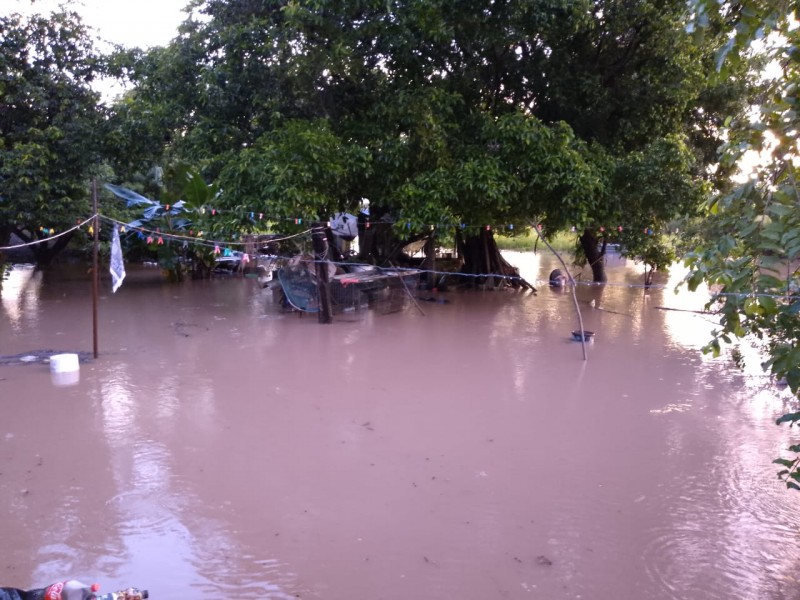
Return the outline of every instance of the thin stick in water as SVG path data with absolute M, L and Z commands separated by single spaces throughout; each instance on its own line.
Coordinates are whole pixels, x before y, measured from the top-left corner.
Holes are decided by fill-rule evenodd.
M 562 265 L 569 277 L 574 305 L 578 316 L 580 336 L 584 361 L 588 360 L 587 355 L 583 321 L 579 306 L 575 292 L 575 282 L 566 264 L 562 258 L 540 233 L 538 225 L 534 225 L 534 229 L 536 232 L 538 237 L 554 254 Z

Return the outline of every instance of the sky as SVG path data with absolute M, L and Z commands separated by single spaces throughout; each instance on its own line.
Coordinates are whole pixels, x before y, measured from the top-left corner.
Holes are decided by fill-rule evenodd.
M 186 14 L 181 11 L 188 0 L 0 0 L 0 13 L 5 14 L 16 12 L 24 14 L 49 14 L 62 3 L 79 13 L 87 26 L 91 27 L 97 37 L 105 41 L 130 47 L 136 46 L 142 48 L 165 45 L 176 36 L 178 27 L 186 19 Z M 92 85 L 106 101 L 111 101 L 126 89 L 117 82 L 99 79 Z
M 81 15 L 85 23 L 96 31 L 99 37 L 110 42 L 127 46 L 149 47 L 166 44 L 177 35 L 177 28 L 186 16 L 182 11 L 187 0 L 61 0 Z M 57 0 L 1 0 L 0 12 L 7 14 L 14 12 L 28 14 L 37 12 L 44 14 L 50 13 L 61 3 Z

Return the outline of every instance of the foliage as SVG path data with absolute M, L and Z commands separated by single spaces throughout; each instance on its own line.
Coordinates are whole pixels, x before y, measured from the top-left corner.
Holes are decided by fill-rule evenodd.
M 643 261 L 649 268 L 660 269 L 668 267 L 676 258 L 668 240 L 671 221 L 677 215 L 690 216 L 696 214 L 704 195 L 708 193 L 709 184 L 698 180 L 692 173 L 694 166 L 694 156 L 684 139 L 678 136 L 669 136 L 654 141 L 642 150 L 628 153 L 618 164 L 614 174 L 613 188 L 620 205 L 619 210 L 626 214 L 625 227 L 614 235 L 622 247 L 624 255 Z
M 757 153 L 761 161 L 746 180 L 728 192 L 716 195 L 707 203 L 706 240 L 687 258 L 691 271 L 687 282 L 692 289 L 704 281 L 719 291 L 712 299 L 721 312 L 721 326 L 706 350 L 719 354 L 722 343 L 729 343 L 735 337 L 754 336 L 766 342 L 767 358 L 762 366 L 777 378 L 784 378 L 795 395 L 800 394 L 800 272 L 796 269 L 800 256 L 800 218 L 796 168 L 800 122 L 797 111 L 797 87 L 800 82 L 800 60 L 796 5 L 758 0 L 743 3 L 713 2 L 703 0 L 696 3 L 697 24 L 701 26 L 722 14 L 732 28 L 730 41 L 719 53 L 720 73 L 751 60 L 755 46 L 779 71 L 776 77 L 765 79 L 754 114 L 746 119 L 732 119 L 726 122 L 728 142 L 723 149 L 726 164 L 735 164 L 745 157 Z M 800 490 L 797 460 L 777 459 L 776 463 L 785 467 L 779 474 L 788 487 Z M 778 423 L 796 424 L 799 415 L 793 412 L 778 419 Z M 800 446 L 792 445 L 788 451 L 799 454 Z
M 357 182 L 368 176 L 370 169 L 370 155 L 364 147 L 343 140 L 332 131 L 327 120 L 290 120 L 256 140 L 252 146 L 231 155 L 220 175 L 221 186 L 226 190 L 226 205 L 240 207 L 240 213 L 246 206 L 271 207 L 270 217 L 275 220 L 301 218 L 308 220 L 326 219 L 335 212 L 342 211 L 354 212 L 362 201 L 357 192 Z
M 418 235 L 431 227 L 504 222 L 522 229 L 535 221 L 543 223 L 545 234 L 573 226 L 596 228 L 610 222 L 660 225 L 695 201 L 704 183 L 722 112 L 739 102 L 744 88 L 734 76 L 709 85 L 707 78 L 721 34 L 720 28 L 701 39 L 686 32 L 686 5 L 680 0 L 628 0 L 491 2 L 487 0 L 402 0 L 226 2 L 222 0 L 196 0 L 191 7 L 203 17 L 185 22 L 180 36 L 168 47 L 125 57 L 136 88 L 119 103 L 115 128 L 122 142 L 130 140 L 130 157 L 142 157 L 146 145 L 153 145 L 153 155 L 199 165 L 205 178 L 222 182 L 221 205 L 239 211 L 245 206 L 277 218 L 292 216 L 324 217 L 369 199 L 373 218 L 395 221 L 397 234 Z M 145 160 L 117 168 L 146 170 Z M 625 172 L 640 179 L 619 185 Z
M 75 224 L 75 218 L 89 214 L 89 182 L 102 152 L 103 108 L 98 105 L 99 95 L 89 87 L 103 69 L 88 32 L 76 12 L 60 11 L 46 17 L 39 15 L 24 17 L 18 14 L 0 15 L 0 97 L 0 242 L 4 242 L 11 231 L 25 241 L 44 238 L 47 234 L 42 229 L 62 231 Z M 66 243 L 68 236 L 64 236 L 52 247 L 47 244 L 32 246 L 40 263 L 48 262 L 55 250 Z
M 133 230 L 141 229 L 145 230 L 132 237 L 157 256 L 159 265 L 175 282 L 184 279 L 186 268 L 191 265 L 195 277 L 208 277 L 214 266 L 216 255 L 223 250 L 204 242 L 199 238 L 228 239 L 234 234 L 221 219 L 217 219 L 213 206 L 218 196 L 218 190 L 216 184 L 206 184 L 197 173 L 182 166 L 174 169 L 166 178 L 167 183 L 159 201 L 149 199 L 134 191 L 123 187 L 107 184 L 106 188 L 125 202 L 126 208 L 142 213 L 126 225 Z M 190 242 L 194 236 L 199 239 Z

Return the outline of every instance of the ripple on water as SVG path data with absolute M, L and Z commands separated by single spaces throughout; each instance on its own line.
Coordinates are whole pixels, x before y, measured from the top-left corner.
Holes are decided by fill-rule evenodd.
M 721 458 L 714 460 L 705 475 L 674 482 L 675 498 L 665 503 L 669 508 L 664 525 L 651 529 L 643 556 L 647 577 L 674 599 L 699 597 L 711 599 L 744 598 L 800 597 L 800 591 L 786 592 L 787 576 L 796 571 L 797 563 L 796 545 L 800 523 L 797 512 L 785 496 L 786 492 L 765 482 L 758 465 L 747 460 L 752 454 L 754 461 L 764 461 L 758 445 L 744 442 Z
M 45 572 L 69 572 L 72 567 L 75 553 L 74 548 L 67 544 L 63 543 L 41 545 L 38 551 L 38 560 L 39 568 Z
M 402 547 L 396 541 L 406 535 L 411 549 L 426 535 L 410 597 L 465 598 L 523 597 L 609 599 L 798 598 L 798 501 L 776 483 L 770 460 L 787 446 L 788 433 L 774 426 L 774 405 L 755 399 L 754 386 L 741 394 L 741 376 L 698 352 L 708 338 L 704 321 L 654 309 L 655 304 L 678 307 L 665 294 L 596 286 L 578 290 L 586 327 L 598 332 L 587 367 L 576 380 L 572 366 L 580 354 L 568 334 L 575 327 L 572 297 L 544 288 L 537 297 L 505 294 L 460 295 L 428 318 L 370 318 L 362 325 L 340 323 L 330 336 L 309 322 L 282 315 L 265 297 L 247 299 L 244 318 L 238 295 L 222 306 L 210 286 L 184 286 L 177 300 L 155 288 L 145 295 L 133 285 L 107 305 L 117 322 L 104 330 L 110 347 L 129 348 L 86 368 L 81 384 L 99 410 L 88 416 L 76 393 L 74 411 L 63 411 L 64 426 L 80 432 L 100 424 L 106 437 L 97 454 L 111 474 L 111 498 L 101 515 L 81 491 L 70 492 L 82 523 L 35 515 L 29 507 L 35 496 L 9 499 L 8 514 L 25 521 L 19 539 L 67 542 L 17 551 L 17 573 L 36 572 L 35 580 L 99 569 L 105 576 L 149 588 L 154 598 L 286 598 L 403 597 L 388 578 L 403 572 L 396 564 L 367 567 L 332 535 L 340 527 L 297 524 L 292 541 L 273 545 L 241 529 L 265 517 L 280 519 L 267 495 L 239 515 L 198 472 L 205 457 L 212 474 L 239 460 L 249 438 L 235 439 L 223 427 L 263 427 L 255 414 L 273 418 L 249 399 L 275 399 L 274 421 L 264 430 L 278 434 L 257 449 L 287 457 L 287 470 L 275 468 L 277 490 L 291 468 L 303 473 L 312 451 L 288 452 L 295 422 L 301 443 L 318 432 L 338 437 L 342 418 L 408 423 L 419 417 L 419 441 L 433 447 L 470 448 L 488 426 L 500 443 L 465 475 L 468 494 L 442 495 L 439 511 L 406 513 L 415 520 L 396 519 L 392 509 L 402 501 L 388 484 L 367 502 L 386 507 L 381 548 Z M 490 418 L 479 428 L 457 427 L 426 437 L 428 414 L 406 412 L 418 402 L 391 402 L 390 384 L 374 387 L 377 360 L 401 349 L 405 373 L 426 385 L 396 384 L 431 408 L 477 391 L 463 374 L 472 366 L 456 348 L 481 348 L 473 363 L 496 377 Z M 324 378 L 298 385 L 295 363 L 351 370 L 372 393 L 355 415 L 353 398 L 343 394 L 312 412 L 313 394 L 331 391 Z M 60 329 L 83 304 L 83 290 L 75 302 L 44 297 L 41 308 L 15 301 L 10 317 L 36 340 Z M 313 483 L 316 496 L 330 495 L 332 508 L 350 499 L 353 490 L 330 479 Z M 273 368 L 244 379 L 231 354 L 244 343 L 248 355 Z M 606 377 L 622 364 L 649 397 L 618 388 Z M 6 415 L 1 434 L 37 437 L 37 425 L 12 427 L 10 418 L 26 415 L 16 410 Z M 26 397 L 32 370 L 3 382 L 3 392 Z M 24 469 L 9 472 L 3 464 L 3 489 L 29 488 Z M 170 311 L 155 311 L 145 323 L 140 308 L 169 297 Z M 551 399 L 542 378 L 563 381 L 569 391 Z M 312 559 L 295 558 L 304 539 L 317 541 Z M 446 343 L 434 361 L 417 340 Z M 508 593 L 485 593 L 486 581 L 500 582 Z M 406 430 L 385 428 L 368 435 L 390 437 Z M 579 427 L 599 414 L 599 406 L 610 420 Z M 330 456 L 332 474 L 344 463 L 344 456 Z M 220 420 L 209 417 L 218 395 Z M 468 413 L 479 405 L 465 402 L 460 412 Z M 227 323 L 213 321 L 214 313 L 226 315 Z M 408 468 L 405 449 L 397 467 Z M 249 487 L 233 488 L 230 495 L 249 492 Z M 287 490 L 286 499 L 309 490 Z M 514 437 L 524 423 L 527 438 Z M 312 431 L 302 420 L 313 414 Z
M 192 506 L 197 500 L 162 489 L 157 494 L 152 491 L 157 488 L 145 481 L 142 487 L 134 487 L 111 498 L 107 504 L 117 510 L 117 533 L 120 539 L 108 541 L 107 553 L 125 556 L 125 564 L 119 568 L 121 578 L 131 578 L 126 573 L 153 573 L 153 578 L 146 583 L 151 590 L 158 590 L 160 597 L 186 597 L 187 592 L 196 597 L 221 598 L 264 598 L 283 600 L 296 597 L 297 587 L 294 574 L 276 558 L 257 558 L 243 554 L 230 533 L 212 517 L 202 517 L 204 511 Z
M 234 558 L 225 556 L 205 556 L 210 562 L 204 561 L 202 567 L 208 575 L 192 587 L 199 592 L 197 597 L 212 598 L 267 598 L 271 600 L 294 600 L 298 597 L 307 597 L 307 593 L 297 593 L 294 573 L 286 571 L 286 565 L 276 559 L 258 559 L 248 556 Z

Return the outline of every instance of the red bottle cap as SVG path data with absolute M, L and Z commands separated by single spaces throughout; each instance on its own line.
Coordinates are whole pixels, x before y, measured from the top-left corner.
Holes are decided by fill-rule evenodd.
M 100 585 L 97 583 L 93 583 L 91 586 L 91 591 L 94 592 L 98 592 L 100 589 Z

